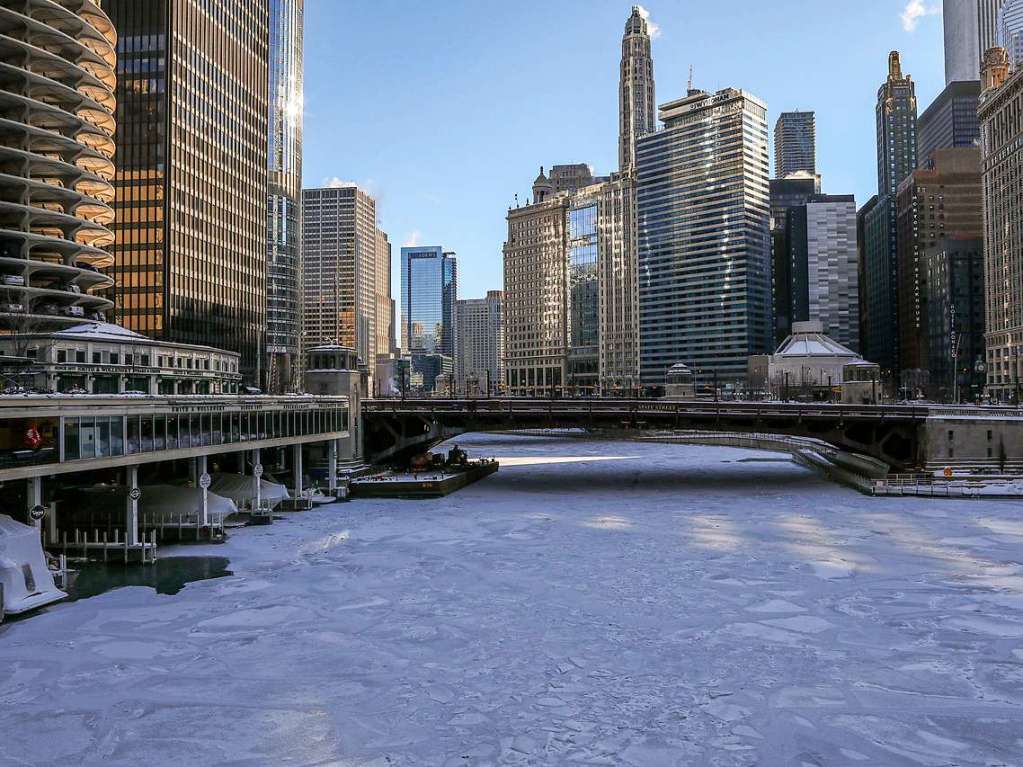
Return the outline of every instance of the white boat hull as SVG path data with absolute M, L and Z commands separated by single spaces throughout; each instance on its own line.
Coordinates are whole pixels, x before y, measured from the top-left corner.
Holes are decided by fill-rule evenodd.
M 39 531 L 34 527 L 20 523 L 5 515 L 0 515 L 0 583 L 3 587 L 2 613 L 16 615 L 66 598 L 68 594 L 56 588 L 52 574 L 47 566 Z

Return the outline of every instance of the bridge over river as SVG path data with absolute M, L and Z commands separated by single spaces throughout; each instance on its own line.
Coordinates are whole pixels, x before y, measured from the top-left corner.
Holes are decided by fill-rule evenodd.
M 670 401 L 654 399 L 567 399 L 486 398 L 478 399 L 375 399 L 362 402 L 366 456 L 372 461 L 384 461 L 411 455 L 463 433 L 543 428 L 580 428 L 597 432 L 645 432 L 673 430 L 744 433 L 767 433 L 821 439 L 839 450 L 880 460 L 896 471 L 931 470 L 943 467 L 1013 471 L 1023 470 L 1023 410 L 1016 408 L 924 405 L 853 405 L 818 403 L 696 401 Z

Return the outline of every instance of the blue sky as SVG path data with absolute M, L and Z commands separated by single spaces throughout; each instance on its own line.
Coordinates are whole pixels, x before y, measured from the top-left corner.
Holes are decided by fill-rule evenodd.
M 524 201 L 541 164 L 588 162 L 600 173 L 612 171 L 617 159 L 617 94 L 621 36 L 631 3 L 595 0 L 306 0 L 304 183 L 309 188 L 334 178 L 357 182 L 377 197 L 380 223 L 393 243 L 395 268 L 403 243 L 440 245 L 459 254 L 460 297 L 475 297 L 501 287 L 505 213 L 516 192 Z M 861 205 L 875 190 L 874 103 L 892 48 L 902 52 L 904 70 L 914 76 L 921 112 L 944 85 L 940 2 L 933 0 L 648 0 L 643 3 L 658 31 L 653 43 L 657 103 L 683 95 L 691 64 L 696 87 L 711 91 L 730 86 L 746 89 L 768 102 L 771 127 L 779 112 L 797 108 L 817 111 L 818 165 L 826 193 L 854 194 Z

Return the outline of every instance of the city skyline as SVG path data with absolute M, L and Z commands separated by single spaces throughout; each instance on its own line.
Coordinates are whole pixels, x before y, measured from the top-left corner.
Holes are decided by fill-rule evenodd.
M 504 209 L 530 196 L 528 168 L 570 162 L 589 163 L 597 176 L 612 172 L 618 165 L 618 86 L 622 23 L 632 5 L 618 2 L 587 3 L 569 2 L 510 10 L 453 4 L 440 15 L 421 9 L 398 9 L 394 3 L 346 6 L 345 13 L 330 4 L 310 2 L 307 7 L 307 61 L 304 187 L 344 180 L 361 184 L 379 200 L 379 222 L 396 246 L 442 241 L 461 254 L 466 267 L 460 293 L 474 298 L 501 287 L 501 246 L 505 233 Z M 746 8 L 742 28 L 723 32 L 735 11 L 662 2 L 644 3 L 655 29 L 653 44 L 659 103 L 685 90 L 692 63 L 694 84 L 711 92 L 726 86 L 742 87 L 767 103 L 771 125 L 782 111 L 817 111 L 818 170 L 824 175 L 824 193 L 854 193 L 858 201 L 868 201 L 876 185 L 873 104 L 889 50 L 898 49 L 915 80 L 921 104 L 927 104 L 945 87 L 941 12 L 911 19 L 905 0 L 884 0 L 869 17 L 836 7 L 797 8 L 805 19 L 806 45 L 770 51 L 760 67 L 733 53 L 783 22 L 785 8 Z M 552 60 L 548 51 L 556 50 L 587 71 L 586 99 L 566 99 L 562 87 L 518 89 L 512 84 L 541 73 Z M 489 45 L 476 28 L 484 18 L 517 44 L 516 56 Z M 387 50 L 349 31 L 386 24 L 395 37 Z M 340 49 L 366 63 L 359 78 L 338 80 Z M 410 124 L 443 121 L 443 130 L 410 130 Z M 338 147 L 367 145 L 370 140 L 379 149 L 349 154 Z M 430 42 L 433 31 L 449 39 L 441 54 Z M 416 56 L 417 71 L 402 74 L 404 56 Z M 360 103 L 358 121 L 341 112 L 348 103 Z M 478 159 L 487 164 L 487 174 L 465 174 Z M 848 31 L 838 38 L 828 34 L 837 24 Z M 560 124 L 563 130 L 537 131 L 539 125 Z M 499 152 L 504 160 L 495 168 L 487 159 Z M 462 64 L 467 58 L 476 62 L 469 72 Z M 403 57 L 387 53 L 402 48 Z

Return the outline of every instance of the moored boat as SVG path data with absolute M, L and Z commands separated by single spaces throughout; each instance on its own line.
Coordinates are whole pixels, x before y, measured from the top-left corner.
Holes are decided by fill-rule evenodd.
M 47 565 L 38 528 L 20 523 L 6 515 L 0 515 L 0 620 L 4 614 L 19 614 L 66 598 L 67 594 L 56 587 L 52 574 Z

